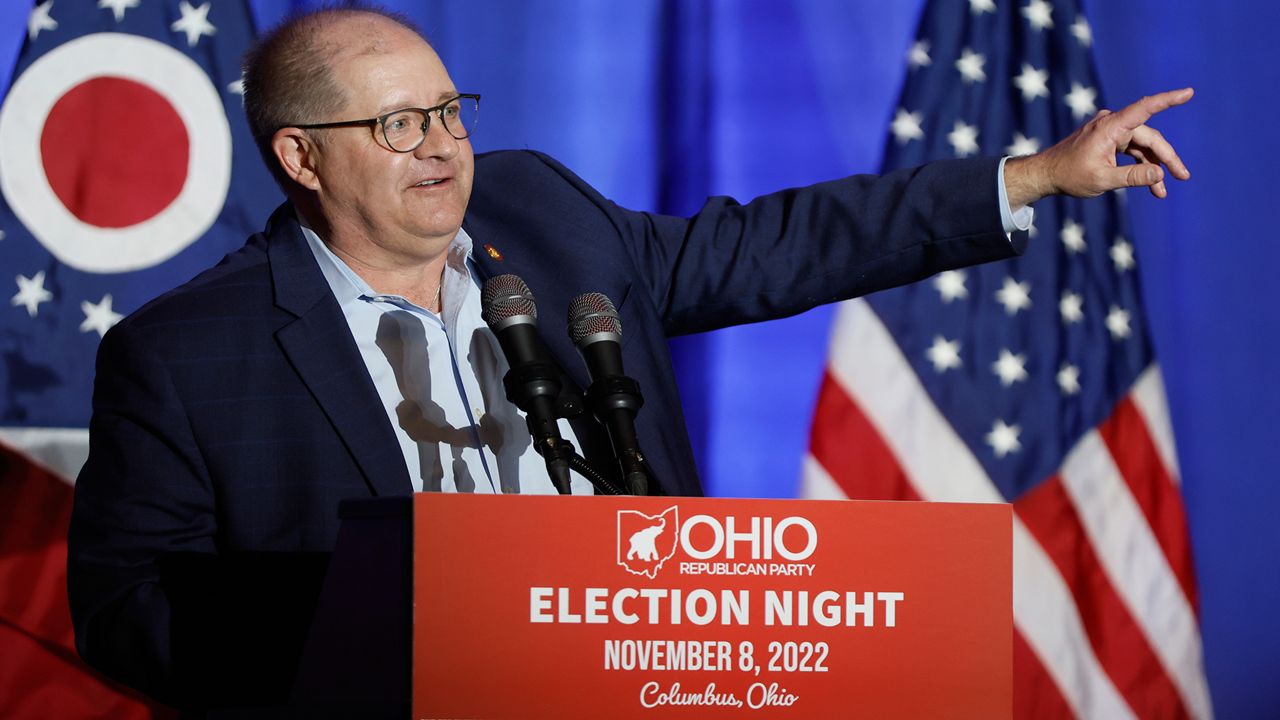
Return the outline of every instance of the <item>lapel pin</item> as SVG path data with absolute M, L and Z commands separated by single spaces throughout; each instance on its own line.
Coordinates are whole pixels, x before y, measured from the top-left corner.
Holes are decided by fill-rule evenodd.
M 496 261 L 503 261 L 503 254 L 491 244 L 486 244 L 483 246 L 490 258 Z

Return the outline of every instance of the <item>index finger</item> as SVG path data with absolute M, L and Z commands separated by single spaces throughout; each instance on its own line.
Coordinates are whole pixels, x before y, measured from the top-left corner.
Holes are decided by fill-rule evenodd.
M 1151 162 L 1165 165 L 1178 179 L 1185 180 L 1190 178 L 1190 173 L 1170 143 L 1156 130 L 1145 125 L 1134 130 L 1130 144 L 1126 151 L 1140 161 L 1145 162 Z
M 1183 104 L 1190 100 L 1194 94 L 1194 89 L 1189 87 L 1183 89 L 1164 92 L 1142 98 L 1126 107 L 1115 114 L 1117 122 L 1127 131 L 1132 131 L 1146 123 L 1152 116 L 1171 107 Z

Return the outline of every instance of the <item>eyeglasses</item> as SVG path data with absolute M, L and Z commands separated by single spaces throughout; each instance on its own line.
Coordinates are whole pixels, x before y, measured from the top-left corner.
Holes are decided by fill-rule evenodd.
M 357 120 L 310 124 L 296 124 L 288 126 L 303 129 L 317 129 L 381 125 L 383 136 L 389 148 L 397 152 L 406 153 L 416 150 L 426 139 L 432 115 L 438 117 L 446 131 L 453 137 L 460 140 L 469 137 L 475 129 L 478 117 L 480 94 L 461 94 L 432 108 L 404 108 L 373 118 Z

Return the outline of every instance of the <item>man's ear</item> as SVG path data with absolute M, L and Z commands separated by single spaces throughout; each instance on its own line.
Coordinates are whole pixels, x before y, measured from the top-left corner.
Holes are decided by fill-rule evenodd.
M 317 146 L 313 139 L 304 131 L 298 128 L 286 127 L 276 131 L 272 138 L 271 146 L 277 160 L 286 175 L 295 182 L 304 187 L 313 191 L 319 190 L 320 184 L 315 168 L 317 160 Z

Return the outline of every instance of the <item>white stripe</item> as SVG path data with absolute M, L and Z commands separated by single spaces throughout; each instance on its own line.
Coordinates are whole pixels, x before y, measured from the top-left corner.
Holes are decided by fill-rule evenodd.
M 1018 628 L 1060 689 L 1064 698 L 1078 718 L 1131 718 L 1134 714 L 1105 674 L 1094 654 L 1070 590 L 1050 558 L 1015 513 L 1013 529 L 1014 614 Z
M 31 459 L 62 478 L 73 484 L 88 455 L 89 439 L 88 429 L 9 427 L 0 427 L 0 441 L 22 452 Z
M 1087 535 L 1111 584 L 1124 602 L 1181 695 L 1189 713 L 1195 718 L 1209 718 L 1213 714 L 1202 666 L 1201 641 L 1195 615 L 1153 532 L 1100 435 L 1095 431 L 1088 433 L 1067 456 L 1060 473 L 1065 490 L 1076 508 Z
M 865 301 L 854 300 L 841 304 L 837 315 L 828 367 L 833 379 L 849 393 L 892 451 L 922 497 L 934 501 L 1004 503 L 1004 498 L 986 476 L 979 463 L 933 403 L 887 330 Z
M 886 328 L 864 300 L 843 302 L 836 318 L 828 370 L 875 427 L 923 498 L 934 501 L 1003 502 L 1001 495 L 974 456 L 937 409 Z M 1016 517 L 1013 542 L 1015 623 L 1077 716 L 1085 718 L 1125 718 L 1132 714 L 1094 655 L 1071 594 L 1052 562 Z
M 802 471 L 801 498 L 823 500 L 830 499 L 847 499 L 847 495 L 824 468 L 809 452 L 803 457 Z
M 1157 451 L 1167 471 L 1175 484 L 1180 484 L 1180 471 L 1177 457 L 1175 441 L 1161 371 L 1158 365 L 1152 364 L 1140 375 L 1131 391 L 1131 397 L 1144 420 Z

